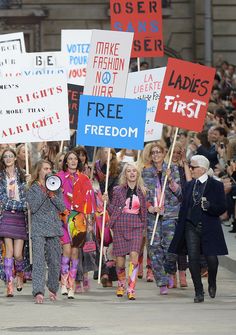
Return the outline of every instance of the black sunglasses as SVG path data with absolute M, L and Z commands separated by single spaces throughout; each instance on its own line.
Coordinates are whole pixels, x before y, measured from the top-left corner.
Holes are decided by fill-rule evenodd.
M 195 166 L 189 165 L 189 168 L 195 170 L 193 169 L 199 168 L 199 166 Z

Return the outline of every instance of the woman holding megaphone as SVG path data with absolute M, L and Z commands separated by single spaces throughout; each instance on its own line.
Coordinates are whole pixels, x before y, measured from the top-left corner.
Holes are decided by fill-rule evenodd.
M 56 294 L 59 288 L 60 263 L 61 257 L 61 251 L 60 238 L 63 234 L 61 221 L 59 217 L 59 213 L 64 211 L 65 207 L 60 187 L 61 183 L 59 178 L 57 183 L 54 177 L 50 182 L 48 176 L 52 171 L 52 167 L 51 163 L 45 160 L 41 160 L 37 162 L 33 171 L 29 189 L 27 193 L 26 198 L 31 210 L 32 218 L 32 227 L 31 231 L 32 245 L 33 266 L 32 279 L 33 293 L 36 303 L 43 303 L 45 291 L 46 272 L 45 259 L 48 267 L 48 279 L 47 284 L 49 291 L 49 300 L 56 301 Z M 49 185 L 51 188 L 47 189 Z

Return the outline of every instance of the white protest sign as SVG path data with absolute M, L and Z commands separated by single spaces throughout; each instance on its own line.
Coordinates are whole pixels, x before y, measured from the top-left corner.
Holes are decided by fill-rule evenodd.
M 42 75 L 39 80 L 35 80 L 35 76 L 25 77 L 19 77 L 8 79 L 4 78 L 0 78 L 0 98 L 1 102 L 0 113 L 1 117 L 0 132 L 0 143 L 34 142 L 70 140 L 69 125 L 68 98 L 66 74 L 54 75 Z
M 162 87 L 166 69 L 166 67 L 161 67 L 163 68 L 159 68 L 142 71 L 129 73 L 128 78 L 126 92 L 126 98 L 131 98 L 142 99 L 147 100 L 147 111 L 146 115 L 145 136 L 145 142 L 157 140 L 162 137 L 162 132 L 163 124 L 154 121 L 156 111 Z
M 16 59 L 14 64 L 10 66 L 4 66 L 1 70 L 1 76 L 3 77 L 34 76 L 49 75 L 66 73 L 66 71 L 63 67 L 64 60 L 64 55 L 60 52 L 41 52 L 37 53 L 29 53 L 19 54 Z
M 85 81 L 87 64 L 90 45 L 92 33 L 92 30 L 78 30 L 61 30 L 61 50 L 65 56 L 63 60 L 63 66 L 67 69 L 68 75 L 68 83 L 72 84 L 81 85 L 83 86 Z
M 129 32 L 119 32 L 111 31 L 93 30 L 92 36 L 85 83 L 84 94 L 87 95 L 113 97 L 124 97 L 129 66 L 132 43 L 134 34 Z
M 15 64 L 17 59 L 17 55 L 21 53 L 25 53 L 25 47 L 24 36 L 22 32 L 18 33 L 15 33 L 0 35 L 0 70 L 5 66 L 10 66 Z
M 0 54 L 2 55 L 9 52 L 12 53 L 24 53 L 25 51 L 25 47 L 24 36 L 23 32 L 18 32 L 20 33 L 13 33 L 0 35 Z

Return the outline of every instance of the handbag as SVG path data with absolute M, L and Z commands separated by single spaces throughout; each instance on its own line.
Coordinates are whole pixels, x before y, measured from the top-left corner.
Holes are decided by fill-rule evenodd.
M 96 252 L 96 244 L 94 240 L 93 239 L 93 234 L 91 232 L 87 232 L 86 237 L 86 239 L 85 243 L 83 247 L 83 252 L 86 253 Z

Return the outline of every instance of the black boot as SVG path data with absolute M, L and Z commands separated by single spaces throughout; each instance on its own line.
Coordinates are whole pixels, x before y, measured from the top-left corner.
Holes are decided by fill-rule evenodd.
M 204 302 L 204 295 L 203 291 L 198 291 L 200 292 L 195 292 L 194 303 L 199 303 Z

